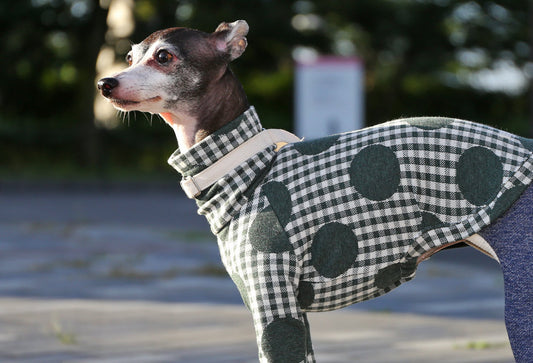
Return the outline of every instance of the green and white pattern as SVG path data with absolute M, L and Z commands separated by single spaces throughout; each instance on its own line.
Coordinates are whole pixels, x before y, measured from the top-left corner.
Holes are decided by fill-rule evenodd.
M 197 198 L 199 213 L 205 215 L 217 237 L 223 262 L 254 318 L 261 362 L 297 362 L 314 360 L 305 312 L 332 310 L 382 295 L 414 277 L 418 257 L 433 248 L 471 236 L 500 216 L 533 180 L 533 141 L 482 125 L 460 120 L 444 118 L 411 118 L 391 122 L 354 132 L 288 145 L 276 153 L 273 146 L 255 155 L 217 182 Z M 253 106 L 241 116 L 182 154 L 176 151 L 168 162 L 183 175 L 194 175 L 260 131 L 262 127 Z

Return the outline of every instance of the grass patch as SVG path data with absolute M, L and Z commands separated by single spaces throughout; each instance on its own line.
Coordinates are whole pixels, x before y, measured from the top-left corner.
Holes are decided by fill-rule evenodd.
M 51 272 L 57 269 L 70 269 L 79 270 L 88 269 L 91 265 L 94 259 L 95 258 L 90 258 L 86 259 L 78 259 L 68 260 L 53 262 L 38 264 L 35 265 L 30 268 L 30 271 L 40 273 L 46 273 Z
M 115 279 L 139 280 L 146 280 L 158 278 L 158 274 L 134 270 L 134 269 L 119 267 L 114 267 L 108 272 L 107 277 Z
M 77 343 L 77 339 L 74 333 L 68 332 L 64 329 L 61 323 L 55 318 L 54 317 L 51 321 L 52 332 L 56 339 L 60 342 L 65 345 L 76 345 Z
M 479 350 L 499 349 L 507 346 L 507 342 L 491 342 L 480 340 L 478 341 L 472 341 L 468 342 L 465 344 L 458 344 L 453 347 L 456 349 Z
M 194 274 L 197 274 L 203 276 L 223 277 L 227 277 L 228 275 L 226 270 L 223 266 L 214 264 L 206 264 L 193 271 Z
M 186 269 L 176 268 L 172 268 L 162 271 L 150 272 L 152 271 L 140 271 L 130 267 L 117 266 L 111 269 L 105 277 L 115 279 L 134 280 L 141 281 L 163 279 L 171 279 L 182 276 L 223 277 L 228 277 L 227 272 L 223 266 L 211 263 L 205 264 L 197 267 Z
M 170 238 L 177 240 L 181 242 L 189 242 L 193 243 L 200 242 L 216 242 L 216 237 L 212 233 L 208 231 L 198 230 L 190 230 L 186 231 L 178 230 L 168 231 L 166 235 Z

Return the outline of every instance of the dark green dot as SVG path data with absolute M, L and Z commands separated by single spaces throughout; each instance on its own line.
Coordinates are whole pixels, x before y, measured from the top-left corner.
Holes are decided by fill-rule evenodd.
M 310 356 L 308 355 L 315 353 L 313 352 L 311 336 L 310 331 L 310 325 L 307 318 L 307 314 L 305 313 L 301 314 L 303 315 L 304 324 L 306 331 L 306 356 Z
M 495 220 L 499 217 L 512 206 L 512 205 L 528 187 L 524 184 L 520 184 L 506 191 L 499 197 L 489 214 L 491 221 Z
M 431 213 L 427 212 L 421 212 L 422 222 L 421 220 L 420 229 L 421 231 L 425 231 L 439 227 L 444 225 L 444 224 L 438 217 Z
M 460 157 L 456 169 L 456 181 L 461 192 L 467 201 L 475 205 L 483 205 L 487 204 L 495 197 L 501 186 L 503 175 L 503 166 L 499 158 L 489 149 L 482 147 L 474 147 L 467 149 Z
M 306 155 L 315 155 L 325 151 L 331 147 L 336 143 L 340 136 L 339 134 L 330 136 L 318 139 L 300 142 L 293 144 L 295 149 L 300 153 Z
M 421 129 L 428 130 L 433 130 L 448 126 L 453 123 L 453 119 L 448 118 L 436 117 L 417 117 L 413 118 L 410 118 L 403 120 L 410 125 Z
M 250 306 L 249 301 L 247 290 L 243 280 L 241 278 L 238 274 L 231 274 L 230 276 L 233 281 L 238 289 L 242 299 L 246 307 L 250 310 Z
M 416 258 L 412 258 L 401 264 L 402 278 L 413 278 L 418 265 L 417 259 Z
M 291 246 L 285 231 L 279 222 L 277 217 L 273 211 L 272 207 L 268 206 L 260 212 L 250 226 L 248 234 L 249 240 L 252 245 L 257 251 L 269 253 L 278 253 L 291 250 Z
M 524 147 L 530 151 L 532 151 L 533 153 L 533 139 L 521 137 L 518 137 L 518 138 Z
M 304 309 L 308 307 L 313 303 L 314 299 L 314 291 L 313 286 L 310 282 L 302 281 L 299 283 L 298 290 L 298 301 L 301 308 Z
M 311 248 L 311 262 L 319 274 L 328 278 L 333 278 L 339 276 L 353 266 L 358 254 L 358 244 L 352 230 L 347 226 L 336 222 L 323 225 L 314 236 Z
M 279 182 L 272 181 L 265 184 L 262 188 L 262 193 L 267 197 L 268 201 L 274 212 L 278 218 L 282 226 L 285 226 L 289 221 L 291 214 L 292 208 L 291 197 L 287 187 L 283 184 Z
M 287 317 L 275 320 L 266 327 L 262 335 L 261 346 L 265 356 L 269 362 L 290 363 L 298 363 L 305 360 L 306 352 L 306 329 L 304 323 L 292 317 Z
M 353 159 L 350 166 L 350 179 L 351 183 L 362 196 L 375 201 L 385 200 L 393 195 L 397 190 L 400 183 L 400 169 L 399 162 L 394 152 L 389 148 L 382 145 L 373 145 L 365 148 L 358 153 Z
M 377 288 L 384 289 L 393 287 L 399 284 L 401 279 L 405 278 L 409 279 L 412 278 L 417 266 L 416 259 L 412 259 L 407 262 L 403 263 L 396 263 L 385 267 L 379 270 L 376 275 L 375 280 L 375 284 Z
M 399 263 L 385 267 L 379 270 L 375 277 L 375 284 L 377 288 L 384 289 L 392 286 L 401 279 L 401 268 Z

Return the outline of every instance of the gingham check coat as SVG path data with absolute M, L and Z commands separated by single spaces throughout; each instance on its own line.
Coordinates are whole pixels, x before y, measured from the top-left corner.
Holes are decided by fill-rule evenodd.
M 206 216 L 218 240 L 222 260 L 253 316 L 261 361 L 297 362 L 314 360 L 305 312 L 332 310 L 381 295 L 415 276 L 418 257 L 433 248 L 466 238 L 478 232 L 503 213 L 531 182 L 533 177 L 533 141 L 482 125 L 449 118 L 412 118 L 394 121 L 353 132 L 287 145 L 276 153 L 273 146 L 261 151 L 219 180 L 197 197 L 198 212 Z M 168 162 L 184 176 L 195 175 L 263 129 L 253 106 L 244 114 L 183 153 L 176 151 Z

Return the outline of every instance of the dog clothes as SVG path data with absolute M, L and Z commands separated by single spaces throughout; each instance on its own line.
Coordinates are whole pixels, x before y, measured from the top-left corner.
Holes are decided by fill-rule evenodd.
M 196 198 L 200 214 L 205 215 L 217 237 L 223 263 L 253 315 L 261 361 L 290 362 L 314 361 L 306 312 L 332 310 L 382 295 L 414 277 L 418 258 L 434 248 L 464 239 L 478 232 L 504 213 L 533 180 L 533 140 L 522 138 L 487 126 L 450 118 L 407 118 L 348 133 L 287 145 L 277 152 L 271 146 L 254 155 L 204 191 Z M 185 153 L 175 152 L 168 162 L 185 177 L 195 175 L 263 129 L 253 106 L 242 115 L 195 145 Z

